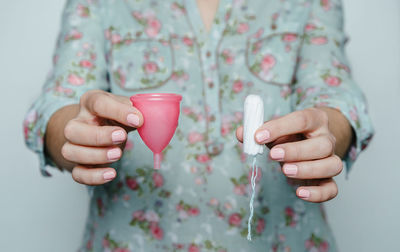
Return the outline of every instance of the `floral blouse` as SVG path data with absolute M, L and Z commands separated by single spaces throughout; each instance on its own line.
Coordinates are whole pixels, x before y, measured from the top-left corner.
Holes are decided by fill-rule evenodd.
M 24 122 L 24 131 L 27 145 L 40 155 L 41 173 L 49 177 L 46 166 L 54 164 L 44 153 L 43 138 L 48 120 L 55 111 L 69 104 L 76 104 L 83 93 L 92 89 L 101 89 L 115 94 L 127 96 L 145 92 L 171 92 L 183 95 L 179 125 L 170 144 L 163 153 L 162 168 L 157 171 L 152 168 L 152 154 L 135 132 L 130 133 L 123 157 L 120 161 L 113 164 L 119 174 L 115 180 L 102 186 L 89 187 L 91 196 L 90 211 L 80 251 L 277 251 L 337 251 L 335 242 L 320 205 L 303 201 L 296 197 L 295 188 L 282 173 L 280 163 L 267 159 L 267 152 L 257 158 L 260 172 L 257 182 L 252 242 L 246 239 L 250 187 L 249 180 L 251 163 L 243 153 L 241 144 L 236 140 L 235 129 L 242 124 L 244 98 L 249 94 L 259 94 L 265 103 L 265 118 L 269 119 L 309 107 L 326 106 L 339 109 L 352 125 L 356 138 L 345 161 L 348 170 L 358 154 L 367 146 L 373 132 L 363 94 L 353 81 L 344 51 L 346 37 L 343 32 L 342 7 L 340 0 L 221 0 L 211 31 L 205 31 L 195 0 L 69 0 L 64 11 L 61 30 L 53 60 L 54 66 L 41 94 L 28 113 Z

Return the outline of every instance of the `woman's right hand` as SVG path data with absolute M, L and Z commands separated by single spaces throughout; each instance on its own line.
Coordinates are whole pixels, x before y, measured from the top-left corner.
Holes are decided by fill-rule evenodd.
M 61 148 L 61 156 L 72 165 L 72 178 L 79 183 L 90 185 L 98 185 L 106 183 L 112 180 L 116 177 L 116 171 L 107 165 L 120 159 L 122 155 L 122 151 L 127 139 L 127 133 L 139 127 L 143 124 L 143 116 L 137 109 L 132 106 L 128 97 L 119 96 L 99 90 L 95 90 L 87 92 L 81 96 L 78 114 L 67 122 L 64 128 L 64 133 L 65 141 Z

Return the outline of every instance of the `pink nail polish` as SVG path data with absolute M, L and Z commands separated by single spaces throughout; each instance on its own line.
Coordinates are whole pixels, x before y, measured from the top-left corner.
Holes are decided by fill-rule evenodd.
M 108 181 L 114 179 L 116 175 L 115 172 L 111 171 L 106 171 L 108 172 L 103 173 L 103 176 L 104 180 Z
M 259 132 L 256 135 L 256 140 L 260 143 L 265 141 L 269 139 L 270 135 L 269 131 L 267 130 L 263 130 Z
M 298 196 L 301 198 L 309 198 L 310 196 L 310 191 L 309 191 L 305 189 L 300 189 L 298 192 Z
M 137 115 L 133 114 L 128 114 L 127 119 L 128 124 L 129 124 L 134 127 L 137 127 L 139 124 L 140 119 L 139 118 Z
M 113 149 L 112 149 L 107 152 L 107 156 L 108 160 L 113 161 L 118 160 L 120 158 L 121 154 L 121 150 L 119 148 L 115 148 Z
M 291 177 L 295 177 L 297 173 L 298 169 L 298 167 L 296 165 L 292 164 L 285 164 L 283 167 L 283 171 L 286 176 Z
M 284 149 L 280 148 L 273 148 L 270 152 L 270 154 L 271 158 L 276 160 L 280 160 L 284 158 L 285 153 Z
M 112 133 L 112 139 L 113 143 L 120 143 L 124 141 L 125 139 L 125 134 L 123 130 L 118 130 L 113 132 Z

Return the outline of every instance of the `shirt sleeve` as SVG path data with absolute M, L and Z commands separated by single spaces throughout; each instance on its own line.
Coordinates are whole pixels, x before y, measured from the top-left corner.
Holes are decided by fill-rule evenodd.
M 28 147 L 39 155 L 40 163 L 40 170 L 44 176 L 50 176 L 46 169 L 47 164 L 54 167 L 53 162 L 45 155 L 44 148 L 44 136 L 48 121 L 54 112 L 67 105 L 79 103 L 80 96 L 87 91 L 93 89 L 109 90 L 109 85 L 107 79 L 107 75 L 106 62 L 104 50 L 104 35 L 98 14 L 99 5 L 98 1 L 72 0 L 68 0 L 66 4 L 63 12 L 61 29 L 57 43 L 53 59 L 53 68 L 44 85 L 41 93 L 29 110 L 24 121 L 24 133 L 25 141 Z
M 366 100 L 361 90 L 353 81 L 344 49 L 346 38 L 343 31 L 343 16 L 341 0 L 319 1 L 315 0 L 313 3 L 308 22 L 305 27 L 304 39 L 300 54 L 296 76 L 296 80 L 295 89 L 292 95 L 292 104 L 295 110 L 301 110 L 310 107 L 316 107 L 320 106 L 331 107 L 340 110 L 350 123 L 355 133 L 355 140 L 344 160 L 345 161 L 347 173 L 358 155 L 367 146 L 373 135 L 373 128 L 368 114 Z

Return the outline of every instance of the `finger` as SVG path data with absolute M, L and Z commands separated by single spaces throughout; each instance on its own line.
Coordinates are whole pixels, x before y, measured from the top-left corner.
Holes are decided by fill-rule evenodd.
M 274 141 L 267 144 L 267 148 L 271 148 L 276 145 L 284 143 L 291 142 L 300 141 L 305 139 L 303 135 L 301 134 L 296 134 L 292 135 L 284 136 L 278 138 Z M 239 142 L 243 143 L 243 126 L 241 126 L 236 129 L 236 137 Z
M 343 161 L 337 156 L 336 155 L 323 159 L 312 161 L 301 162 L 295 163 L 285 163 L 282 168 L 282 171 L 287 177 L 299 179 L 314 179 L 329 178 L 333 177 L 337 175 L 342 172 L 343 166 Z
M 75 145 L 68 142 L 63 145 L 61 152 L 64 158 L 69 161 L 74 163 L 83 164 L 89 164 L 93 165 L 111 163 L 119 160 L 122 155 L 122 150 L 118 147 L 100 148 Z
M 113 95 L 114 98 L 118 101 L 127 105 L 132 106 L 132 103 L 128 97 L 124 96 L 117 95 Z
M 284 136 L 280 137 L 274 141 L 267 144 L 267 146 L 268 148 L 272 148 L 273 146 L 284 143 L 291 142 L 300 141 L 305 139 L 303 135 L 301 134 L 294 134 L 296 135 L 292 135 Z M 243 143 L 243 126 L 241 126 L 236 129 L 236 137 L 239 142 Z
M 271 149 L 275 146 L 281 144 L 292 142 L 294 142 L 301 141 L 307 139 L 301 134 L 296 134 L 292 135 L 284 136 L 280 137 L 274 141 L 266 144 L 267 147 Z
M 127 132 L 123 128 L 116 126 L 104 126 L 90 125 L 75 119 L 70 121 L 69 121 L 64 130 L 64 134 L 66 139 L 70 142 L 76 145 L 95 146 L 107 146 L 119 144 L 123 143 L 127 137 Z
M 332 179 L 324 179 L 326 180 L 321 180 L 317 186 L 302 186 L 296 189 L 296 195 L 300 198 L 306 201 L 318 203 L 330 200 L 337 196 L 338 192 L 338 188 L 336 182 Z
M 288 135 L 303 133 L 309 133 L 314 131 L 319 132 L 314 134 L 314 136 L 320 134 L 327 132 L 328 118 L 327 114 L 323 111 L 318 109 L 312 108 L 300 111 L 296 111 L 282 117 L 265 122 L 255 133 L 255 141 L 261 144 L 265 144 L 274 141 L 280 137 Z M 326 129 L 322 129 L 321 132 L 317 131 L 322 125 L 326 125 Z
M 325 158 L 332 155 L 334 151 L 335 145 L 334 138 L 329 135 L 325 135 L 296 142 L 287 143 L 274 146 L 271 150 L 269 155 L 272 160 L 289 162 L 310 160 L 319 159 Z
M 143 117 L 139 110 L 138 110 L 130 104 L 120 101 L 121 98 L 115 98 L 105 92 L 99 91 L 92 91 L 84 94 L 81 99 L 81 103 L 87 108 L 89 112 L 100 117 L 109 119 L 114 120 L 124 125 L 129 126 L 135 128 L 140 127 L 143 123 Z
M 243 141 L 243 126 L 241 126 L 237 128 L 236 131 L 236 137 L 238 141 L 242 143 Z
M 72 172 L 72 176 L 75 181 L 82 184 L 89 185 L 100 185 L 111 181 L 116 177 L 116 173 L 115 169 L 111 168 L 91 168 L 79 165 L 73 168 Z

